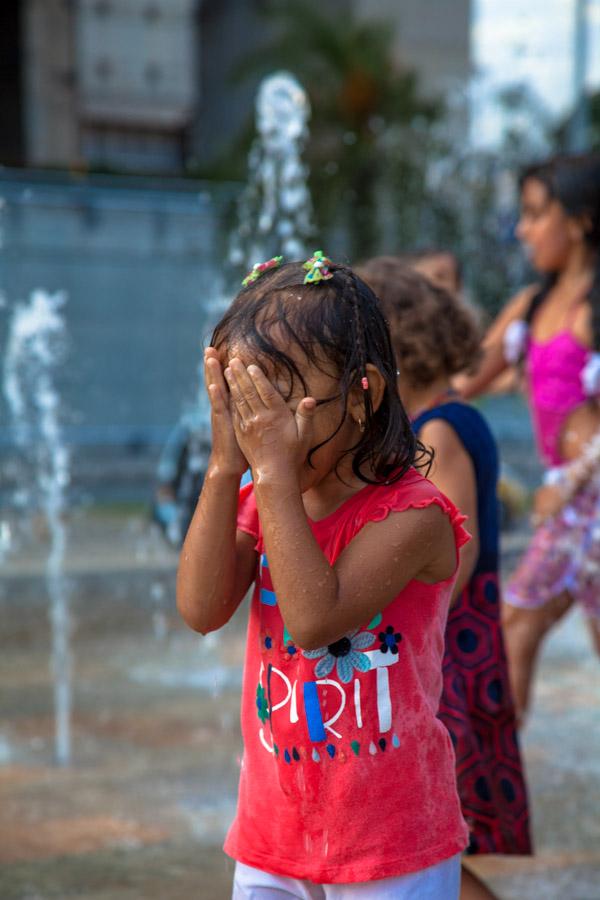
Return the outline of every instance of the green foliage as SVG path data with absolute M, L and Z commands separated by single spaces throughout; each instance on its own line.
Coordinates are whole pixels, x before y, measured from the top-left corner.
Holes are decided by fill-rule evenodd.
M 587 129 L 586 138 L 587 149 L 596 152 L 600 151 L 600 91 L 596 91 L 585 98 L 586 108 L 586 113 L 585 117 Z M 569 149 L 572 136 L 572 130 L 575 111 L 571 110 L 554 128 L 553 137 L 558 149 L 565 151 Z
M 404 199 L 422 197 L 424 181 L 423 145 L 415 147 L 415 140 L 403 141 L 403 132 L 416 122 L 422 130 L 442 115 L 441 101 L 421 98 L 415 73 L 397 65 L 393 54 L 394 31 L 388 23 L 357 20 L 350 15 L 335 17 L 325 9 L 305 0 L 289 0 L 285 3 L 271 4 L 266 13 L 275 34 L 274 40 L 248 55 L 236 71 L 237 78 L 267 74 L 283 67 L 296 76 L 307 92 L 311 105 L 310 139 L 305 156 L 310 172 L 310 185 L 320 234 L 340 230 L 345 236 L 346 249 L 353 260 L 381 250 L 384 231 L 379 213 L 380 197 L 392 188 L 396 194 L 390 201 L 400 210 Z M 410 227 L 405 238 L 413 237 Z
M 592 94 L 589 99 L 589 133 L 590 149 L 600 153 L 600 91 Z
M 355 263 L 371 255 L 437 246 L 456 252 L 464 266 L 466 281 L 474 299 L 493 313 L 522 276 L 499 176 L 498 155 L 473 150 L 465 133 L 468 127 L 468 108 L 450 114 L 441 98 L 423 97 L 416 72 L 399 64 L 394 47 L 396 30 L 389 22 L 360 20 L 350 14 L 336 15 L 331 6 L 311 0 L 281 0 L 266 6 L 265 44 L 249 53 L 233 73 L 237 80 L 262 77 L 282 68 L 292 73 L 307 91 L 312 110 L 309 141 L 304 156 L 310 172 L 310 186 L 317 224 L 316 246 L 323 244 L 332 255 Z M 498 100 L 508 115 L 504 149 L 507 167 L 516 170 L 529 151 L 529 129 L 523 130 L 523 122 L 535 122 L 536 134 L 543 131 L 536 99 L 519 86 Z M 247 128 L 231 153 L 203 176 L 242 177 L 254 128 L 250 112 Z

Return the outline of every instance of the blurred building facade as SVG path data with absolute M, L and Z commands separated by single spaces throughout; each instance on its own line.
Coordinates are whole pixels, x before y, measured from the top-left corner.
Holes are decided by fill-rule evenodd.
M 179 170 L 185 158 L 187 136 L 196 111 L 199 43 L 196 31 L 196 0 L 118 0 L 81 0 L 75 6 L 76 26 L 77 82 L 79 98 L 80 151 L 83 157 L 133 170 Z
M 231 76 L 241 59 L 272 37 L 271 24 L 263 15 L 265 0 L 3 0 L 0 42 L 2 86 L 0 95 L 4 124 L 0 140 L 0 164 L 46 167 L 87 167 L 116 171 L 181 173 L 189 163 L 212 161 L 251 118 L 257 78 L 237 82 Z M 470 17 L 472 0 L 363 0 L 332 0 L 328 7 L 333 14 L 385 19 L 395 30 L 398 63 L 416 69 L 425 92 L 442 93 L 468 78 L 470 70 Z
M 18 98 L 12 114 L 10 132 L 0 146 L 0 162 L 38 166 L 67 167 L 89 165 L 99 168 L 130 171 L 181 171 L 188 151 L 186 143 L 196 112 L 199 79 L 198 62 L 200 47 L 197 31 L 198 0 L 22 0 L 3 0 L 5 45 L 12 47 L 12 63 L 4 81 L 6 93 Z
M 394 30 L 396 57 L 401 64 L 413 69 L 419 74 L 421 87 L 424 92 L 430 94 L 444 94 L 448 91 L 465 85 L 472 72 L 471 27 L 473 0 L 380 0 L 352 0 L 353 13 L 370 20 L 379 19 L 389 23 Z

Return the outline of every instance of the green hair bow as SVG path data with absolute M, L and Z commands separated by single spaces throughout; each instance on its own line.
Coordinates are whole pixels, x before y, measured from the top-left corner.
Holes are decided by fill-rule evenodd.
M 323 254 L 322 250 L 316 250 L 311 258 L 306 261 L 303 266 L 307 273 L 304 279 L 304 284 L 316 284 L 324 280 L 328 280 L 332 278 L 334 273 L 329 268 L 332 264 L 331 260 Z

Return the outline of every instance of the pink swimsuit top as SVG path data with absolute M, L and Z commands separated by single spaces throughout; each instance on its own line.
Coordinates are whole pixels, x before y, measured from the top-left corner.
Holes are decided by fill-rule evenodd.
M 559 465 L 564 461 L 560 455 L 559 440 L 562 427 L 569 414 L 588 399 L 582 387 L 581 373 L 590 356 L 590 349 L 581 344 L 567 328 L 545 342 L 539 342 L 529 337 L 526 366 L 528 378 L 531 410 L 539 452 L 547 465 Z

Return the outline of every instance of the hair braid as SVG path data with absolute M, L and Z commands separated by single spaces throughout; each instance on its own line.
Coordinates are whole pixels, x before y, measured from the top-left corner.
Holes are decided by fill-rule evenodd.
M 357 350 L 357 363 L 358 373 L 363 389 L 365 404 L 365 415 L 368 422 L 372 414 L 372 407 L 370 393 L 368 389 L 367 372 L 367 354 L 364 330 L 365 326 L 360 307 L 360 294 L 355 273 L 350 273 L 350 289 L 349 293 L 352 310 L 352 318 L 355 346 Z

